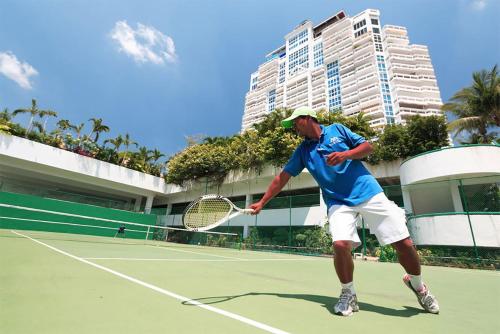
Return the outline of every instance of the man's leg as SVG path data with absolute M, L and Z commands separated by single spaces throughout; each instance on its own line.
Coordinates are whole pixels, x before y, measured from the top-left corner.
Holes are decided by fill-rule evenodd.
M 413 246 L 413 242 L 409 237 L 404 239 L 396 242 L 391 245 L 396 250 L 398 257 L 399 262 L 403 267 L 407 273 L 411 275 L 420 276 L 421 272 L 420 262 L 418 254 Z
M 421 306 L 427 311 L 431 313 L 439 313 L 439 307 L 436 299 L 429 291 L 421 279 L 421 270 L 419 257 L 410 238 L 406 224 L 406 220 L 404 211 L 398 207 L 382 193 L 373 197 L 368 201 L 359 206 L 362 214 L 369 227 L 371 232 L 375 234 L 381 245 L 391 244 L 397 253 L 399 261 L 407 273 L 403 278 L 404 284 L 414 292 Z
M 334 264 L 336 272 L 342 286 L 341 294 L 337 303 L 334 307 L 334 312 L 339 315 L 348 316 L 359 310 L 356 294 L 354 289 L 353 280 L 354 263 L 351 254 L 352 248 L 358 246 L 360 243 L 356 228 L 356 222 L 359 214 L 351 208 L 344 205 L 334 205 L 329 211 L 330 231 L 333 239 L 334 259 Z
M 353 277 L 354 265 L 353 260 L 351 254 L 352 242 L 350 241 L 340 240 L 342 241 L 335 241 L 333 245 L 334 249 L 334 264 L 337 275 L 341 283 L 345 284 L 353 282 Z

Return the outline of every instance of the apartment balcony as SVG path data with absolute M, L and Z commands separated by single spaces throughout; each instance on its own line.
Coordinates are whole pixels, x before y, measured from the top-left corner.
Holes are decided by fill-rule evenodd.
M 399 64 L 407 64 L 405 65 L 411 64 L 411 65 L 415 64 L 415 59 L 410 55 L 404 55 L 388 53 L 386 51 L 386 57 L 392 65 Z
M 358 86 L 362 86 L 367 84 L 375 82 L 378 83 L 378 74 L 374 72 L 370 73 L 369 73 L 363 76 L 361 76 L 356 73 L 357 80 Z
M 359 101 L 353 101 L 355 102 L 347 103 L 343 103 L 342 108 L 345 113 L 353 113 L 355 109 L 356 110 L 358 111 L 361 110 L 360 107 Z
M 344 81 L 341 80 L 341 89 L 343 93 L 348 94 L 354 91 L 357 91 L 357 84 L 356 80 L 350 80 L 350 82 L 349 84 L 345 84 Z
M 380 103 L 381 99 L 381 95 L 377 94 L 376 94 L 359 100 L 360 107 L 363 109 L 368 108 Z
M 368 86 L 362 87 L 359 88 L 358 92 L 358 96 L 360 99 L 371 96 L 375 94 L 380 93 L 380 90 L 378 82 Z
M 383 25 L 382 32 L 385 34 L 390 34 L 398 36 L 407 36 L 407 29 L 404 27 L 392 25 L 385 25 L 384 27 Z
M 374 53 L 368 53 L 362 57 L 356 58 L 354 61 L 354 65 L 357 67 L 359 67 L 363 65 L 363 64 L 370 63 L 372 62 L 374 55 Z
M 313 100 L 313 107 L 312 105 L 313 110 L 317 110 L 315 111 L 322 109 L 326 109 L 327 107 L 325 101 L 318 102 L 314 102 Z
M 354 39 L 353 46 L 354 47 L 365 44 L 372 44 L 373 42 L 372 38 L 372 34 L 369 30 L 368 32 Z
M 342 102 L 343 104 L 348 105 L 351 103 L 359 100 L 358 93 L 356 90 L 355 92 L 348 94 L 342 94 Z
M 356 74 L 357 76 L 361 76 L 365 75 L 369 73 L 378 73 L 373 62 L 371 62 L 369 63 L 363 64 L 363 65 L 356 68 Z
M 412 55 L 413 53 L 412 49 L 407 45 L 399 44 L 390 44 L 388 42 L 385 49 L 387 49 L 385 50 L 392 54 L 405 55 Z
M 346 74 L 352 73 L 353 75 L 355 74 L 354 69 L 355 71 L 355 64 L 352 60 L 351 62 L 344 64 L 339 67 L 339 72 L 342 77 L 345 73 Z
M 371 108 L 370 111 L 366 111 L 366 113 L 363 109 L 364 116 L 369 120 L 379 119 L 385 117 L 385 115 L 382 106 L 380 105 L 375 108 Z
M 387 35 L 382 37 L 382 42 L 385 47 L 387 47 L 391 45 L 398 45 L 409 46 L 409 41 L 407 37 L 405 36 Z

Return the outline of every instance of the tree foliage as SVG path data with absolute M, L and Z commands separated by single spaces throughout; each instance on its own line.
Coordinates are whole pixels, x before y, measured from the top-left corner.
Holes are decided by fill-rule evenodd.
M 448 124 L 449 130 L 454 132 L 455 137 L 462 132 L 466 132 L 470 135 L 464 143 L 478 144 L 479 143 L 490 143 L 498 139 L 496 131 L 500 125 L 500 79 L 497 66 L 496 64 L 490 71 L 484 70 L 473 73 L 473 82 L 471 86 L 464 88 L 453 95 L 450 102 L 443 105 L 442 110 L 450 112 L 459 118 Z

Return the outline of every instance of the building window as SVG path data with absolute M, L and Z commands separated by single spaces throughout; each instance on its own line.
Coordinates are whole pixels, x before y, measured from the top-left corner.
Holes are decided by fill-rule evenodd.
M 272 90 L 268 92 L 268 106 L 267 110 L 269 114 L 271 112 L 275 109 L 275 103 L 276 91 L 274 90 Z
M 371 19 L 371 23 L 374 25 L 378 25 L 379 24 L 377 19 Z
M 308 31 L 307 29 L 302 31 L 296 35 L 292 37 L 288 40 L 288 49 L 291 50 L 307 42 L 308 40 Z
M 285 62 L 281 62 L 279 66 L 279 78 L 278 80 L 280 84 L 284 82 L 285 80 L 285 76 L 286 64 Z
M 317 43 L 319 44 L 314 45 L 314 67 L 317 67 L 323 64 L 323 48 L 322 43 Z
M 306 46 L 292 53 L 289 57 L 289 74 L 291 75 L 298 71 L 300 67 L 304 68 L 308 68 L 309 63 L 307 62 L 309 61 L 308 46 Z
M 380 33 L 380 32 L 379 28 L 374 27 L 373 30 L 374 33 Z
M 327 64 L 327 78 L 328 100 L 328 106 L 330 111 L 332 111 L 340 108 L 342 103 L 341 98 L 340 80 L 339 69 L 339 61 L 334 61 L 334 62 Z
M 255 76 L 251 78 L 251 89 L 252 91 L 256 89 L 257 89 L 258 83 L 258 76 Z
M 357 30 L 362 27 L 366 25 L 366 21 L 364 18 L 363 20 L 355 24 L 354 25 L 354 30 Z
M 356 32 L 355 33 L 355 37 L 358 37 L 362 35 L 367 32 L 367 28 L 366 27 Z

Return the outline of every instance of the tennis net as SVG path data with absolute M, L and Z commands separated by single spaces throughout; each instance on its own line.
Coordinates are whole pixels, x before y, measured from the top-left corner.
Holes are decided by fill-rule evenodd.
M 66 238 L 70 235 L 73 240 L 76 235 L 83 239 L 90 237 L 103 237 L 109 242 L 122 242 L 140 244 L 161 244 L 172 243 L 218 247 L 237 248 L 241 247 L 239 234 L 207 231 L 202 232 L 189 231 L 184 229 L 164 226 L 143 224 L 114 219 L 47 210 L 43 209 L 0 203 L 0 228 L 6 229 L 51 232 L 56 232 L 60 238 Z

